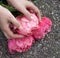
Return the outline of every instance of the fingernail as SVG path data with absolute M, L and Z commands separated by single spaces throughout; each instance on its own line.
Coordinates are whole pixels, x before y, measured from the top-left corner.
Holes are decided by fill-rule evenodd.
M 31 19 L 34 19 L 33 15 L 32 17 L 31 15 Z

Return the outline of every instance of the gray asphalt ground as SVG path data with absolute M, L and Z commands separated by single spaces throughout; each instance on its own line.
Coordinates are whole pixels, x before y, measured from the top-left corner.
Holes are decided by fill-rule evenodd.
M 13 55 L 10 55 L 7 48 L 7 42 L 5 37 L 1 31 L 0 32 L 0 58 L 60 58 L 60 0 L 37 0 L 33 2 L 35 3 L 35 5 L 39 8 L 42 14 L 42 16 L 46 16 L 50 18 L 52 20 L 53 24 L 51 32 L 47 34 L 45 38 L 41 40 L 36 41 L 35 45 L 34 43 L 30 50 L 24 53 L 17 53 Z

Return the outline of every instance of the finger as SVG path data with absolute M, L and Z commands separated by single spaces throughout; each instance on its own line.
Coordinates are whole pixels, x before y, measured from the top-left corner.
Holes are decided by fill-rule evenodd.
M 32 20 L 33 19 L 31 14 L 27 9 L 23 7 L 23 10 L 20 11 L 30 20 Z
M 12 37 L 7 34 L 5 33 L 7 32 L 3 32 L 7 39 L 17 38 L 23 38 L 25 36 L 22 35 L 18 35 L 21 37 L 17 37 L 19 36 L 16 34 Z
M 40 22 L 41 18 L 41 17 L 39 9 L 31 2 L 30 2 L 27 7 L 29 7 L 32 11 L 33 9 L 33 11 L 37 16 Z
M 3 31 L 3 32 L 7 39 L 10 37 Z
M 20 24 L 18 20 L 12 15 L 8 18 L 9 20 L 9 21 L 17 27 L 20 27 Z
M 4 30 L 5 33 L 4 34 L 7 36 L 9 36 L 9 38 L 21 38 L 25 36 L 22 35 L 14 34 L 10 29 L 8 26 L 9 25 L 4 26 L 6 27 Z M 6 35 L 6 34 L 7 34 L 8 35 Z

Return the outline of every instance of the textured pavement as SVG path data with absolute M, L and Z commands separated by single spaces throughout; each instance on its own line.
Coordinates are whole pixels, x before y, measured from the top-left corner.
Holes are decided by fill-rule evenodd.
M 47 34 L 45 38 L 41 40 L 36 41 L 35 45 L 34 43 L 30 50 L 24 53 L 17 53 L 13 55 L 10 55 L 7 48 L 7 41 L 2 32 L 0 30 L 0 58 L 60 58 L 60 0 L 37 0 L 33 2 L 35 3 L 35 5 L 40 9 L 42 17 L 43 16 L 47 16 L 48 17 L 52 20 L 53 24 L 51 32 Z

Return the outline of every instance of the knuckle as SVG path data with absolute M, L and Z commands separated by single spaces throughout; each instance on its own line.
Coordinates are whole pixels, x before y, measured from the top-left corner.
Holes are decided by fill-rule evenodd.
M 40 13 L 39 9 L 37 7 L 36 12 L 39 13 Z
M 34 5 L 34 2 L 33 4 L 30 0 L 29 3 L 30 6 Z
M 36 9 L 39 13 L 39 10 L 36 6 Z
M 33 5 L 34 5 L 31 1 L 29 2 Z

